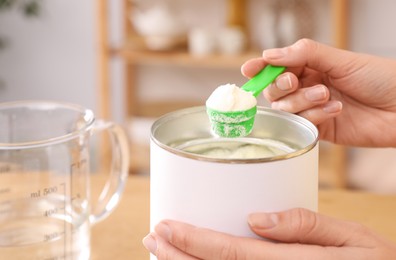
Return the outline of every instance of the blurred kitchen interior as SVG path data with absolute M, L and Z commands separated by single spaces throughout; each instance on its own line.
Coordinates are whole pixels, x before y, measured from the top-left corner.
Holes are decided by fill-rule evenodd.
M 131 174 L 148 174 L 148 145 L 150 123 L 158 116 L 177 107 L 204 103 L 211 91 L 220 84 L 231 83 L 241 84 L 246 80 L 240 73 L 240 66 L 246 58 L 260 55 L 262 49 L 287 45 L 302 37 L 309 37 L 327 44 L 337 45 L 334 33 L 336 25 L 345 35 L 345 49 L 396 58 L 396 36 L 390 32 L 396 6 L 396 2 L 392 0 L 277 0 L 218 0 L 214 1 L 180 0 L 147 0 L 123 1 L 36 0 L 39 7 L 37 16 L 25 16 L 18 6 L 7 8 L 0 5 L 0 102 L 27 99 L 48 99 L 65 101 L 80 104 L 94 110 L 98 117 L 109 118 L 125 125 L 130 134 L 133 152 Z M 395 149 L 337 148 L 345 160 L 345 165 L 333 160 L 336 155 L 327 152 L 328 144 L 322 143 L 321 187 L 344 187 L 368 190 L 381 193 L 396 193 L 396 174 Z M 348 7 L 345 20 L 334 20 L 334 4 L 342 6 L 346 3 Z M 336 173 L 325 174 L 326 169 L 345 168 L 346 180 L 335 180 Z M 126 74 L 126 64 L 131 64 Z M 103 86 L 109 87 L 108 92 L 104 91 Z M 264 100 L 260 100 L 261 105 L 267 105 Z

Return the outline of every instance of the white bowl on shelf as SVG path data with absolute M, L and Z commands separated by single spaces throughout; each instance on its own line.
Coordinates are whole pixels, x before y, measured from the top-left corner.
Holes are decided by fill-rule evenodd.
M 186 43 L 187 36 L 185 24 L 178 15 L 165 5 L 158 5 L 144 11 L 139 10 L 135 10 L 131 16 L 131 22 L 138 33 L 143 37 L 148 49 L 153 50 L 170 50 L 176 47 L 178 47 Z

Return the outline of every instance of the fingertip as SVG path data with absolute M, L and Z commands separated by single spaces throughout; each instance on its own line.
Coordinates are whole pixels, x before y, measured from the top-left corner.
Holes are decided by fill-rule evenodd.
M 265 60 L 270 61 L 278 60 L 283 58 L 286 57 L 287 49 L 288 48 L 275 48 L 273 49 L 268 49 L 263 51 L 262 55 Z
M 328 89 L 325 85 L 319 84 L 319 85 L 309 88 L 307 88 L 307 90 L 304 94 L 305 98 L 309 101 L 313 103 L 322 103 L 327 102 L 330 97 L 330 94 Z
M 293 84 L 292 79 L 290 75 L 292 73 L 284 73 L 277 77 L 277 78 L 274 83 L 276 87 L 282 91 L 289 91 L 297 84 Z
M 341 101 L 335 100 L 334 100 L 327 102 L 323 107 L 323 111 L 329 114 L 337 114 L 341 112 L 343 107 L 343 105 Z
M 155 238 L 151 232 L 150 234 L 149 234 L 143 238 L 142 242 L 144 246 L 150 253 L 155 254 L 157 250 L 157 242 Z
M 264 89 L 263 94 L 264 98 L 270 102 L 271 102 L 271 107 L 275 109 L 275 107 L 276 109 L 278 104 L 276 104 L 272 105 L 272 103 L 277 101 L 286 96 L 296 91 L 298 88 L 299 83 L 297 78 L 294 74 L 289 72 L 286 72 L 278 76 L 276 80 L 266 88 Z
M 246 67 L 250 65 L 248 64 L 252 61 L 249 60 L 247 61 L 246 61 L 242 64 L 241 69 L 241 73 L 245 76 L 247 75 L 245 75 L 247 68 Z
M 266 64 L 262 58 L 256 58 L 246 61 L 241 67 L 241 74 L 248 78 L 251 78 L 264 68 Z
M 270 229 L 274 227 L 278 224 L 279 221 L 278 217 L 276 213 L 253 213 L 249 215 L 248 219 L 248 223 L 252 229 Z
M 322 105 L 303 111 L 297 114 L 305 118 L 310 121 L 315 125 L 319 125 L 328 120 L 334 119 L 336 117 L 342 112 L 342 102 L 337 100 L 332 100 Z
M 164 221 L 163 221 L 159 223 L 155 226 L 155 232 L 160 236 L 166 240 L 170 242 L 172 234 L 170 226 Z

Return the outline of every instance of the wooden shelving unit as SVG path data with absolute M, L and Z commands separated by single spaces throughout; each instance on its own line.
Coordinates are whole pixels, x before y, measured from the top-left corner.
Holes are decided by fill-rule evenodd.
M 110 98 L 111 88 L 109 80 L 110 76 L 109 65 L 110 58 L 116 56 L 122 58 L 125 64 L 125 82 L 124 91 L 125 105 L 124 109 L 126 117 L 132 117 L 135 115 L 147 114 L 151 106 L 145 106 L 139 101 L 136 93 L 138 87 L 135 83 L 135 67 L 141 65 L 176 66 L 196 68 L 209 68 L 232 69 L 239 68 L 247 59 L 260 56 L 261 52 L 248 52 L 242 55 L 229 57 L 225 56 L 217 55 L 202 57 L 195 57 L 188 54 L 185 50 L 168 52 L 137 51 L 129 47 L 127 39 L 123 48 L 112 48 L 108 42 L 108 30 L 107 25 L 108 19 L 107 8 L 108 0 L 98 0 L 98 42 L 100 43 L 98 55 L 99 67 L 99 87 L 98 92 L 99 114 L 102 118 L 109 118 L 111 114 L 111 102 Z M 333 45 L 339 48 L 347 48 L 348 38 L 348 0 L 329 0 L 331 3 L 331 19 Z M 326 168 L 323 172 L 324 175 L 328 175 L 329 186 L 345 187 L 345 179 L 346 151 L 344 147 L 334 145 L 329 147 L 324 155 L 331 160 L 326 161 Z M 245 12 L 239 13 L 238 11 L 244 11 L 246 0 L 228 0 L 230 14 L 227 21 L 230 23 L 243 25 Z M 129 16 L 132 9 L 131 1 L 123 0 L 123 17 L 125 32 L 125 39 L 135 33 L 130 22 Z M 187 104 L 180 104 L 173 107 L 187 106 Z
M 257 52 L 248 52 L 238 56 L 212 55 L 203 57 L 191 56 L 186 50 L 178 51 L 163 52 L 143 51 L 136 51 L 125 48 L 120 49 L 115 49 L 111 50 L 111 54 L 124 58 L 126 62 L 132 65 L 156 65 L 177 66 L 199 68 L 216 68 L 229 69 L 238 68 L 248 59 L 257 57 L 261 54 Z

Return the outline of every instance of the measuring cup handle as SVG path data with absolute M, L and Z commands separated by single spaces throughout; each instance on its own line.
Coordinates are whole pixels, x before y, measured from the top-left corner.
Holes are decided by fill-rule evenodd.
M 126 134 L 122 127 L 112 122 L 101 120 L 97 120 L 94 126 L 93 133 L 101 131 L 108 131 L 111 144 L 111 155 L 112 155 L 110 168 L 110 175 L 99 197 L 99 199 L 95 206 L 92 210 L 89 218 L 91 223 L 94 224 L 104 219 L 112 212 L 119 202 L 127 180 L 129 167 L 129 148 L 128 139 Z

